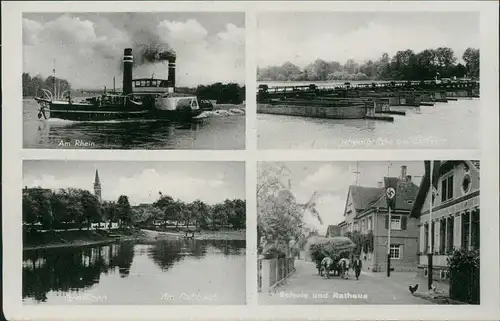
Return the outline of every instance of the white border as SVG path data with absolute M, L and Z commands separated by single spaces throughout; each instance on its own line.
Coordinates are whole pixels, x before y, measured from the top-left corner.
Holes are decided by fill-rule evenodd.
M 357 319 L 484 320 L 499 320 L 499 261 L 498 152 L 498 15 L 498 5 L 496 1 L 478 2 L 434 2 L 370 2 L 283 2 L 166 2 L 2 2 L 2 47 L 3 135 L 3 243 L 3 288 L 4 312 L 8 319 L 135 319 L 139 320 L 152 319 L 231 319 Z M 129 160 L 246 160 L 247 228 L 247 306 L 104 306 L 47 306 L 41 307 L 21 306 L 21 219 L 22 159 Z M 435 305 L 417 306 L 398 305 L 334 306 L 259 306 L 256 310 L 256 234 L 250 232 L 256 228 L 255 207 L 256 160 L 319 160 L 384 160 L 471 159 L 481 158 L 481 207 L 484 218 L 481 222 L 482 257 L 486 259 L 481 266 L 481 306 L 439 306 Z M 481 151 L 445 150 L 366 150 L 256 151 L 255 84 L 255 52 L 264 48 L 255 48 L 256 11 L 360 11 L 481 11 Z M 21 12 L 67 12 L 165 11 L 246 11 L 246 54 L 247 88 L 246 151 L 126 151 L 104 150 L 22 150 L 22 105 L 21 101 L 22 43 Z

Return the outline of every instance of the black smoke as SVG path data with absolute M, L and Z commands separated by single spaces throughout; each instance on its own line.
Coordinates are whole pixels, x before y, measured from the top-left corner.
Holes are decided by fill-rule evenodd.
M 143 44 L 137 46 L 135 53 L 133 49 L 134 60 L 135 64 L 139 65 L 159 62 L 175 60 L 176 56 L 175 51 L 166 44 L 156 43 L 149 43 Z

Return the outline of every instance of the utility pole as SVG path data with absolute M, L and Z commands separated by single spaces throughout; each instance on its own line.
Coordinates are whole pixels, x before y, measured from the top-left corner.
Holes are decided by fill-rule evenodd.
M 359 168 L 359 161 L 357 161 L 356 171 L 351 172 L 356 174 L 356 184 L 354 185 L 358 186 L 359 180 L 359 173 L 360 175 Z
M 432 183 L 433 175 L 433 162 L 431 159 L 430 164 L 429 182 L 430 182 L 429 190 L 431 194 L 429 203 L 429 233 L 428 238 L 429 236 L 428 265 L 428 289 L 430 290 L 432 287 L 433 264 L 433 241 L 434 225 L 432 221 L 432 210 L 434 193 L 433 188 L 433 181 Z

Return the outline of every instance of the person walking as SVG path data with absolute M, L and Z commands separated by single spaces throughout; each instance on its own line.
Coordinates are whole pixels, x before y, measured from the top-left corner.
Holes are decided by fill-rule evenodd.
M 357 279 L 358 281 L 361 272 L 362 266 L 362 262 L 359 257 L 360 256 L 357 256 L 353 263 L 353 268 L 355 272 L 356 281 Z

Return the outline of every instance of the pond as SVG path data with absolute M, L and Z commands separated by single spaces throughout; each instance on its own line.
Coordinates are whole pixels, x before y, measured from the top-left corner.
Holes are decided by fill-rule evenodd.
M 23 256 L 23 278 L 22 295 L 24 304 L 55 304 L 59 305 L 74 304 L 80 305 L 95 304 L 158 304 L 181 305 L 189 304 L 204 305 L 221 305 L 246 304 L 245 240 L 163 240 L 151 242 L 128 242 L 82 247 L 71 247 L 24 251 Z

